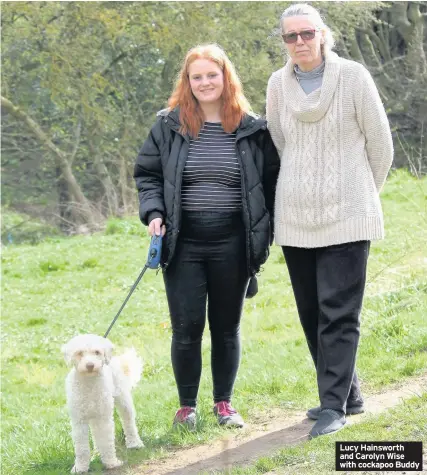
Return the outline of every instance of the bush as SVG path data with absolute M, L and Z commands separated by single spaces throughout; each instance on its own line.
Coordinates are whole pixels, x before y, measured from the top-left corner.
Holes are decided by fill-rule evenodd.
M 2 244 L 6 245 L 15 244 L 37 244 L 45 239 L 49 237 L 56 237 L 62 235 L 61 231 L 57 228 L 27 215 L 26 214 L 14 212 L 5 207 L 2 207 L 1 240 Z
M 108 235 L 120 234 L 123 235 L 138 235 L 145 236 L 146 232 L 143 225 L 141 223 L 137 218 L 131 218 L 123 219 L 115 218 L 111 218 L 107 220 L 105 234 Z

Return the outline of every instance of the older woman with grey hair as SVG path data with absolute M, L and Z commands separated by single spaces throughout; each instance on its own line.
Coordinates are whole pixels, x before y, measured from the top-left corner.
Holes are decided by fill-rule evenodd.
M 281 33 L 289 59 L 283 68 L 273 73 L 268 83 L 267 98 L 267 118 L 269 130 L 281 158 L 281 168 L 276 190 L 275 211 L 275 229 L 276 243 L 282 246 L 292 285 L 300 319 L 316 369 L 320 406 L 309 410 L 307 416 L 317 421 L 310 432 L 311 438 L 334 432 L 346 425 L 345 415 L 363 412 L 363 400 L 355 370 L 355 364 L 360 332 L 360 315 L 365 285 L 370 241 L 383 238 L 383 217 L 379 195 L 393 160 L 393 144 L 388 120 L 374 81 L 365 67 L 356 62 L 341 58 L 331 50 L 334 44 L 332 34 L 315 8 L 305 4 L 296 4 L 286 9 L 280 19 Z

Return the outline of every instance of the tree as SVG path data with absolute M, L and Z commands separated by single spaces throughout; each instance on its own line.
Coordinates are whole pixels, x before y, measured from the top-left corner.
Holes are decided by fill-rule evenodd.
M 373 12 L 374 16 L 368 21 L 359 25 L 351 34 L 344 38 L 344 45 L 348 56 L 361 62 L 370 70 L 378 86 L 396 137 L 396 156 L 395 165 L 400 166 L 409 165 L 414 172 L 421 173 L 427 169 L 427 143 L 424 139 L 427 113 L 427 62 L 426 58 L 427 42 L 427 2 L 393 2 L 382 4 Z
M 84 195 L 73 174 L 65 153 L 56 146 L 42 130 L 40 126 L 24 112 L 14 105 L 7 99 L 1 96 L 1 107 L 20 121 L 22 121 L 41 143 L 52 153 L 55 158 L 57 167 L 60 171 L 61 177 L 66 184 L 70 201 L 74 202 L 72 218 L 74 223 L 79 223 L 83 222 L 89 224 L 91 228 L 95 228 L 95 215 L 89 202 Z

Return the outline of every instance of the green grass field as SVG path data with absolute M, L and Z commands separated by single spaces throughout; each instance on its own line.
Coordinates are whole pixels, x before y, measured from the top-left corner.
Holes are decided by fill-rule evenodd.
M 104 233 L 70 238 L 50 238 L 36 245 L 13 245 L 2 248 L 2 473 L 9 475 L 45 475 L 66 473 L 72 468 L 73 452 L 65 400 L 64 380 L 67 372 L 60 350 L 62 344 L 77 333 L 104 333 L 145 263 L 149 240 L 141 224 L 135 219 L 110 220 Z M 365 302 L 362 318 L 362 336 L 358 360 L 358 370 L 365 395 L 391 384 L 425 372 L 427 367 L 427 179 L 416 180 L 401 170 L 391 176 L 382 195 L 386 227 L 386 240 L 372 245 Z M 242 326 L 243 354 L 233 402 L 248 422 L 255 422 L 258 413 L 280 408 L 284 412 L 304 409 L 317 403 L 315 375 L 297 315 L 285 263 L 279 248 L 275 247 L 259 279 L 260 291 L 254 299 L 246 301 Z M 148 270 L 110 335 L 118 351 L 133 345 L 145 360 L 143 379 L 134 394 L 139 426 L 146 448 L 135 452 L 125 451 L 120 424 L 116 424 L 119 456 L 131 464 L 163 456 L 172 447 L 197 444 L 220 436 L 223 430 L 216 425 L 212 412 L 209 337 L 206 333 L 203 349 L 204 368 L 199 397 L 198 431 L 191 433 L 171 431 L 171 422 L 177 406 L 177 395 L 170 362 L 170 325 L 161 275 Z M 318 441 L 315 445 L 319 451 L 327 451 L 327 442 Z M 96 459 L 91 466 L 95 474 L 100 472 L 101 463 Z M 396 438 L 402 437 L 397 426 Z M 382 434 L 379 421 L 377 435 Z

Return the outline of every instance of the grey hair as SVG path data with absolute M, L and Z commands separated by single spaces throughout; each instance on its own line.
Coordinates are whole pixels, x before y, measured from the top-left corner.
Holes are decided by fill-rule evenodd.
M 323 54 L 332 50 L 335 45 L 335 41 L 331 30 L 325 23 L 320 13 L 317 9 L 310 5 L 301 3 L 302 4 L 294 4 L 289 7 L 285 9 L 280 18 L 280 25 L 279 29 L 281 34 L 284 34 L 283 27 L 283 20 L 290 17 L 308 15 L 313 17 L 316 27 L 320 29 L 324 32 L 324 43 L 322 46 L 322 52 Z

